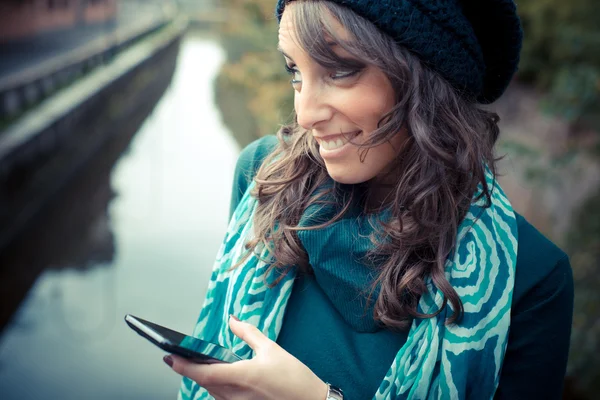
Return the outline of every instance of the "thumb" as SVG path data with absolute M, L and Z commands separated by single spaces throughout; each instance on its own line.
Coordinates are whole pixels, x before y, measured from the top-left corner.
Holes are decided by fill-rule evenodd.
M 248 323 L 240 321 L 236 316 L 230 314 L 229 322 L 230 328 L 232 332 L 250 346 L 256 353 L 273 342 L 256 327 Z

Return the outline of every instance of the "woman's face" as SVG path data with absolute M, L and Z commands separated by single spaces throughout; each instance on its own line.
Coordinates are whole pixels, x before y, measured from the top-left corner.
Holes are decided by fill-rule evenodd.
M 377 129 L 378 122 L 394 105 L 395 96 L 392 86 L 385 74 L 378 68 L 370 65 L 359 71 L 326 69 L 313 60 L 297 43 L 291 9 L 293 2 L 286 6 L 280 22 L 279 35 L 279 49 L 284 55 L 288 70 L 292 76 L 292 85 L 295 91 L 294 105 L 298 123 L 312 134 L 319 144 L 319 150 L 329 174 L 335 181 L 346 184 L 355 184 L 365 182 L 387 171 L 388 166 L 396 157 L 406 137 L 405 130 L 400 130 L 390 141 L 369 149 L 362 162 L 360 148 L 348 142 L 342 134 L 353 139 L 354 143 L 364 143 L 372 132 Z M 343 58 L 353 58 L 341 46 L 332 44 L 333 51 Z M 338 22 L 331 18 L 333 25 L 342 38 L 348 33 Z

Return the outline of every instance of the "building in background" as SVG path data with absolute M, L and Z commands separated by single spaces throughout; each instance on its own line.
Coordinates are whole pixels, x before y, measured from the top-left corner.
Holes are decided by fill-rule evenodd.
M 53 31 L 64 30 L 78 26 L 102 23 L 115 20 L 117 12 L 117 0 L 5 0 L 0 3 L 0 42 L 6 42 L 35 36 Z

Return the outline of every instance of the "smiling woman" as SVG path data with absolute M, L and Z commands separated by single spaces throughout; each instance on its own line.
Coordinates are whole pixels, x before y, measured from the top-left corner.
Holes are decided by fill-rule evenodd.
M 361 157 L 355 148 L 370 138 L 373 132 L 377 130 L 383 117 L 393 109 L 395 101 L 394 89 L 384 71 L 376 66 L 367 64 L 363 59 L 364 51 L 353 51 L 356 55 L 344 48 L 343 43 L 348 42 L 348 32 L 322 5 L 311 8 L 301 8 L 297 14 L 283 13 L 279 33 L 279 47 L 286 60 L 286 68 L 292 76 L 291 83 L 295 91 L 294 107 L 297 117 L 298 126 L 311 133 L 305 138 L 318 142 L 320 154 L 331 177 L 339 183 L 352 184 L 365 182 L 380 174 L 396 157 L 407 135 L 402 129 L 394 133 L 391 139 L 372 148 Z M 304 48 L 312 48 L 312 54 L 305 53 Z M 296 26 L 304 28 L 296 32 Z M 299 17 L 295 23 L 293 16 Z
M 560 398 L 568 351 L 573 297 L 572 275 L 567 256 L 515 213 L 496 180 L 494 145 L 499 135 L 498 116 L 481 108 L 501 96 L 516 69 L 521 45 L 521 29 L 513 0 L 375 1 L 278 1 L 276 11 L 280 22 L 278 46 L 291 80 L 296 119 L 276 134 L 253 143 L 241 153 L 236 173 L 229 230 L 216 261 L 209 288 L 194 334 L 234 350 L 246 360 L 229 365 L 197 366 L 173 356 L 166 361 L 184 376 L 180 399 L 339 399 L 445 398 L 460 399 Z

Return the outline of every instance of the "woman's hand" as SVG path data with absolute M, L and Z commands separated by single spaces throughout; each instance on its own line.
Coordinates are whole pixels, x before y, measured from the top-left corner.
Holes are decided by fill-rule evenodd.
M 264 400 L 272 399 L 301 400 L 325 400 L 327 393 L 327 385 L 312 372 L 309 368 L 264 335 L 255 327 L 247 323 L 240 321 L 232 315 L 229 320 L 230 328 L 234 334 L 248 344 L 255 352 L 254 358 L 229 364 L 220 363 L 214 364 L 199 364 L 191 362 L 177 356 L 167 356 L 163 359 L 176 372 L 193 380 L 203 387 L 217 400 L 257 399 Z

